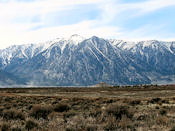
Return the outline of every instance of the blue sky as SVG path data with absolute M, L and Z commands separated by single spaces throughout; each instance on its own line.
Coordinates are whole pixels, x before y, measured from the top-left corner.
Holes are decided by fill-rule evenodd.
M 15 44 L 20 44 L 41 42 L 47 40 L 51 40 L 55 38 L 61 37 L 65 37 L 69 36 L 73 34 L 77 34 L 81 35 L 85 37 L 89 37 L 95 35 L 100 37 L 121 39 L 128 40 L 146 40 L 153 39 L 170 41 L 175 40 L 175 0 L 0 0 L 0 48 L 4 48 L 10 45 Z

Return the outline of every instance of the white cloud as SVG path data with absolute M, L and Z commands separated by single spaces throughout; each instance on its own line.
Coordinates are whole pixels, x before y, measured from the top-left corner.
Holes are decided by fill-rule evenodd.
M 126 7 L 132 9 L 138 9 L 138 14 L 137 12 L 136 16 L 138 15 L 142 15 L 148 13 L 153 12 L 157 10 L 171 6 L 175 6 L 175 1 L 173 0 L 148 0 L 148 1 L 140 3 L 132 4 L 127 4 Z
M 119 29 L 118 29 L 115 27 L 111 26 L 95 27 L 94 28 L 94 24 L 97 22 L 95 21 L 84 21 L 76 24 L 70 25 L 69 25 L 54 27 L 46 28 L 35 31 L 30 31 L 31 35 L 36 34 L 44 34 L 42 35 L 47 37 L 45 38 L 55 37 L 62 36 L 60 37 L 69 36 L 73 34 L 79 34 L 83 36 L 89 37 L 95 35 L 102 37 L 109 37 L 118 35 Z
M 38 1 L 30 2 L 19 2 L 13 1 L 2 3 L 0 3 L 0 18 L 5 18 L 0 20 L 2 20 L 1 23 L 4 22 L 9 22 L 9 21 L 19 17 L 27 17 L 39 15 L 45 15 L 45 14 L 57 11 L 63 10 L 67 10 L 72 8 L 78 5 L 89 4 L 94 4 L 99 2 L 102 0 L 87 0 L 89 1 L 81 0 L 72 0 L 74 1 L 66 0 L 36 0 Z
M 90 37 L 94 35 L 96 35 L 100 37 L 109 38 L 112 36 L 114 37 L 115 36 L 120 35 L 119 31 L 120 30 L 115 27 L 110 26 L 112 27 L 107 26 L 101 27 L 95 27 L 93 26 L 95 22 L 96 21 L 84 21 L 76 24 L 54 27 L 42 28 L 38 30 L 25 32 L 18 32 L 18 30 L 11 32 L 11 30 L 9 27 L 9 31 L 6 32 L 9 32 L 2 35 L 2 39 L 0 39 L 0 43 L 9 43 L 10 46 L 11 42 L 13 44 L 20 44 L 37 42 L 41 42 L 54 39 L 60 37 L 67 37 L 72 35 L 73 34 L 78 34 L 86 37 Z M 0 47 L 3 48 L 7 46 L 2 44 Z M 10 38 L 8 37 L 9 35 L 10 37 Z M 30 26 L 29 24 L 28 26 Z
M 31 42 L 35 42 L 47 40 L 58 37 L 63 36 L 68 36 L 74 34 L 78 34 L 89 37 L 89 36 L 96 35 L 102 37 L 115 37 L 121 39 L 121 38 L 128 39 L 134 38 L 132 39 L 140 38 L 140 39 L 158 38 L 160 35 L 153 35 L 152 37 L 147 34 L 151 34 L 148 29 L 154 29 L 159 30 L 160 25 L 154 28 L 153 25 L 146 25 L 130 32 L 125 30 L 121 28 L 116 25 L 110 25 L 111 22 L 115 23 L 114 19 L 120 19 L 119 15 L 120 15 L 124 12 L 129 12 L 130 16 L 126 17 L 128 19 L 132 17 L 137 17 L 166 7 L 175 5 L 175 0 L 148 0 L 143 2 L 135 3 L 121 3 L 122 0 L 107 0 L 109 1 L 103 0 L 36 0 L 33 2 L 18 2 L 15 0 L 11 0 L 8 2 L 0 2 L 0 48 L 6 47 L 12 44 L 22 44 Z M 85 5 L 88 4 L 93 4 L 101 11 L 100 15 L 96 18 L 91 20 L 86 20 L 80 21 L 75 24 L 61 26 L 49 27 L 44 27 L 45 21 L 45 15 L 50 13 L 62 11 L 67 11 L 81 5 Z M 38 26 L 43 26 L 43 28 L 32 31 L 31 29 Z M 35 16 L 40 18 L 40 20 L 33 22 L 32 19 Z M 133 9 L 137 13 L 132 13 Z
M 154 0 L 156 1 L 151 1 L 147 3 L 144 3 L 146 4 L 142 6 L 143 11 L 146 12 L 153 11 L 163 8 L 170 6 L 174 6 L 175 5 L 175 1 L 173 0 L 165 0 L 167 1 L 163 0 Z
M 12 44 L 19 44 L 28 42 L 37 41 L 42 38 L 45 39 L 49 38 L 48 36 L 51 38 L 55 37 L 55 34 L 61 34 L 55 32 L 61 32 L 60 29 L 62 29 L 62 34 L 66 34 L 65 32 L 69 33 L 68 32 L 66 28 L 65 30 L 63 25 L 63 27 L 55 27 L 47 28 L 43 27 L 43 29 L 37 30 L 33 32 L 29 30 L 36 27 L 44 25 L 44 21 L 42 19 L 45 15 L 49 13 L 62 11 L 64 10 L 66 11 L 79 5 L 90 4 L 95 4 L 100 2 L 102 0 L 87 0 L 89 1 L 83 0 L 76 0 L 72 1 L 68 0 L 36 0 L 33 2 L 18 2 L 16 0 L 12 0 L 8 1 L 0 2 L 0 48 L 3 48 L 8 46 Z M 41 20 L 37 22 L 32 22 L 31 18 L 36 16 L 41 18 Z M 76 27 L 75 25 L 70 25 L 69 28 L 72 29 Z M 51 35 L 47 35 L 49 34 L 53 34 Z
M 163 25 L 155 26 L 148 24 L 146 25 L 145 25 L 130 32 L 127 31 L 127 30 L 123 32 L 125 35 L 122 35 L 121 38 L 124 39 L 137 41 L 142 40 L 148 40 L 152 39 L 153 40 L 157 39 L 161 40 L 160 31 L 163 27 Z M 156 32 L 151 30 L 155 30 L 158 32 L 154 33 Z

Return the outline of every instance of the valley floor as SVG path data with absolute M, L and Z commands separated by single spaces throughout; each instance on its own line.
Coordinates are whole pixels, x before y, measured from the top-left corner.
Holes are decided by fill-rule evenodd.
M 90 88 L 20 88 L 0 88 L 0 126 L 1 130 L 23 131 L 27 130 L 56 131 L 100 131 L 114 131 L 118 130 L 135 131 L 149 131 L 147 130 L 156 131 L 161 131 L 159 130 L 168 131 L 175 131 L 175 85 L 157 86 L 150 85 L 151 86 L 122 87 Z

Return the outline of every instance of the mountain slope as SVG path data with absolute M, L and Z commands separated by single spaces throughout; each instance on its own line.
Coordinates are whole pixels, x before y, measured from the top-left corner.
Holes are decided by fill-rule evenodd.
M 18 78 L 18 77 L 13 75 L 13 74 L 0 70 L 0 86 L 11 85 L 20 85 L 18 84 L 25 85 L 26 84 L 24 79 Z
M 125 85 L 143 84 L 160 83 L 173 83 L 175 80 L 175 42 L 148 41 L 132 42 L 128 42 L 120 40 L 110 40 L 99 38 L 95 36 L 88 39 L 82 37 L 77 35 L 74 35 L 69 38 L 60 38 L 44 43 L 37 45 L 32 44 L 28 45 L 15 46 L 2 50 L 0 54 L 0 66 L 2 70 L 10 73 L 20 78 L 27 80 L 27 84 L 34 85 L 48 85 L 67 86 L 90 85 L 94 85 L 101 82 L 106 82 L 110 84 Z

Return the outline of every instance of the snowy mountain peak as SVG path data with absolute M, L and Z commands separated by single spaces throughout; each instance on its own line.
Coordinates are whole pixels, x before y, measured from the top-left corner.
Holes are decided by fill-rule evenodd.
M 80 43 L 84 40 L 85 40 L 85 38 L 77 34 L 73 34 L 75 35 L 70 36 L 69 41 L 74 44 L 76 44 L 76 45 Z
M 70 36 L 71 38 L 75 37 L 75 38 L 79 37 L 82 38 L 82 36 L 77 34 L 74 34 Z
M 163 82 L 175 82 L 175 42 L 169 42 L 157 41 L 153 40 L 149 41 L 129 42 L 129 41 L 105 39 L 94 36 L 90 38 L 86 39 L 79 35 L 75 34 L 67 38 L 59 38 L 49 41 L 37 44 L 22 45 L 12 46 L 0 51 L 0 69 L 7 72 L 11 74 L 15 74 L 15 77 L 20 78 L 24 78 L 28 84 L 37 85 L 61 85 L 65 86 L 74 85 L 93 85 L 102 81 L 112 84 L 126 85 L 141 84 L 147 84 Z

